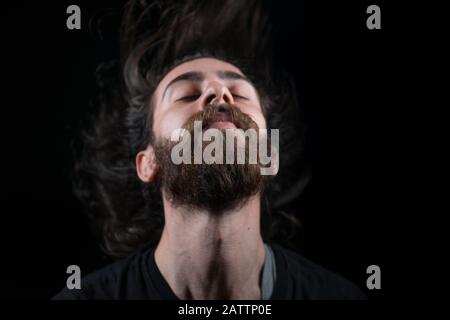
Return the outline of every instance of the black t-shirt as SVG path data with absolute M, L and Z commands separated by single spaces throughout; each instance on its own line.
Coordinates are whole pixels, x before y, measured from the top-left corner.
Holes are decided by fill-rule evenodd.
M 84 277 L 81 282 L 81 289 L 64 289 L 53 298 L 57 300 L 76 300 L 81 299 L 106 300 L 143 300 L 147 299 L 164 300 L 174 300 L 178 299 L 160 272 L 155 262 L 154 255 L 154 249 L 145 249 Z M 276 245 L 271 245 L 274 254 L 276 266 L 276 282 L 270 300 L 297 299 L 366 299 L 362 291 L 349 281 L 340 276 L 329 271 L 310 261 L 300 255 Z

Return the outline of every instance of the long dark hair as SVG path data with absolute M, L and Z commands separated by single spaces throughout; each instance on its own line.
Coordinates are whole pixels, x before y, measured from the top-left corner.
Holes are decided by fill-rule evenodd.
M 262 230 L 264 239 L 288 240 L 291 229 L 296 230 L 297 220 L 280 209 L 288 189 L 297 183 L 298 178 L 291 173 L 292 166 L 300 163 L 304 132 L 298 130 L 299 108 L 292 79 L 273 61 L 270 37 L 272 30 L 263 3 L 255 0 L 186 0 L 148 1 L 128 1 L 125 7 L 122 21 L 120 41 L 120 59 L 101 64 L 96 72 L 99 91 L 95 104 L 98 108 L 86 130 L 82 134 L 82 149 L 76 157 L 73 180 L 75 193 L 84 205 L 95 226 L 105 252 L 113 256 L 124 256 L 143 246 L 156 244 L 159 239 L 164 222 L 160 191 L 153 186 L 141 182 L 137 177 L 135 165 L 135 155 L 153 142 L 151 97 L 161 78 L 176 65 L 190 59 L 207 56 L 230 62 L 240 68 L 253 82 L 257 88 L 269 127 L 280 129 L 280 171 L 265 189 L 262 200 Z

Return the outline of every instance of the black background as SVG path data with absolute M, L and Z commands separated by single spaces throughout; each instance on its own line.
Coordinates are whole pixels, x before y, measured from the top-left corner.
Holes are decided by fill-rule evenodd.
M 392 75 L 393 12 L 381 2 L 310 1 L 306 3 L 296 1 L 289 4 L 272 4 L 274 20 L 281 28 L 279 56 L 295 75 L 305 116 L 310 128 L 307 139 L 307 156 L 313 167 L 313 179 L 303 194 L 292 206 L 302 220 L 304 231 L 297 249 L 310 259 L 349 278 L 364 290 L 372 300 L 389 296 L 391 280 L 391 222 L 396 213 L 396 182 L 394 150 L 396 144 L 392 139 L 395 104 L 390 97 L 395 84 Z M 1 11 L 2 71 L 1 120 L 2 153 L 1 162 L 1 298 L 24 299 L 48 299 L 65 285 L 67 265 L 78 264 L 85 275 L 110 261 L 101 253 L 90 232 L 87 219 L 82 215 L 80 205 L 72 195 L 69 174 L 72 160 L 70 144 L 88 118 L 89 102 L 95 92 L 94 71 L 99 62 L 118 56 L 116 25 L 119 2 L 96 3 L 59 1 L 59 3 L 17 4 L 5 3 Z M 367 265 L 378 264 L 382 271 L 382 289 L 376 292 L 365 289 Z M 382 12 L 382 30 L 366 29 L 366 7 L 371 4 L 379 4 Z M 66 7 L 71 4 L 79 4 L 82 14 L 82 30 L 66 29 Z M 98 16 L 102 16 L 102 35 L 88 24 Z

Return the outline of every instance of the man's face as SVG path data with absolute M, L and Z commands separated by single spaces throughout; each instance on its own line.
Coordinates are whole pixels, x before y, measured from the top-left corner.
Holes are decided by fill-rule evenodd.
M 153 130 L 156 140 L 169 139 L 175 129 L 182 128 L 188 119 L 194 114 L 205 109 L 207 105 L 211 103 L 220 104 L 225 103 L 233 105 L 253 119 L 261 130 L 266 128 L 266 123 L 256 90 L 239 69 L 233 65 L 213 58 L 199 58 L 179 65 L 170 71 L 160 82 L 153 96 Z M 222 128 L 233 128 L 231 123 L 222 122 L 211 125 L 211 127 Z
M 266 123 L 256 90 L 239 69 L 228 63 L 213 58 L 202 58 L 183 63 L 176 67 L 165 76 L 159 84 L 153 96 L 153 122 L 154 144 L 151 149 L 155 152 L 156 176 L 167 200 L 174 206 L 183 206 L 219 214 L 237 207 L 261 190 L 263 183 L 259 163 L 249 163 L 250 146 L 242 140 L 238 143 L 246 158 L 243 164 L 222 162 L 206 163 L 174 163 L 172 153 L 177 142 L 171 141 L 172 134 L 178 129 L 185 128 L 192 136 L 197 119 L 203 121 L 200 130 L 217 129 L 222 133 L 238 131 L 233 129 L 251 130 L 266 129 Z M 227 138 L 223 146 L 223 154 L 228 154 L 230 150 L 225 150 L 226 142 L 235 140 Z M 207 147 L 207 143 L 200 147 L 201 153 Z M 238 155 L 233 152 L 234 161 Z

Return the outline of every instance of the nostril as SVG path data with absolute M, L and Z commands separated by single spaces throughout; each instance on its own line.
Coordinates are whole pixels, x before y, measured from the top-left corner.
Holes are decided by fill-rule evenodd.
M 208 99 L 206 99 L 208 104 L 212 103 L 212 101 L 217 97 L 215 95 L 211 95 L 206 98 Z

